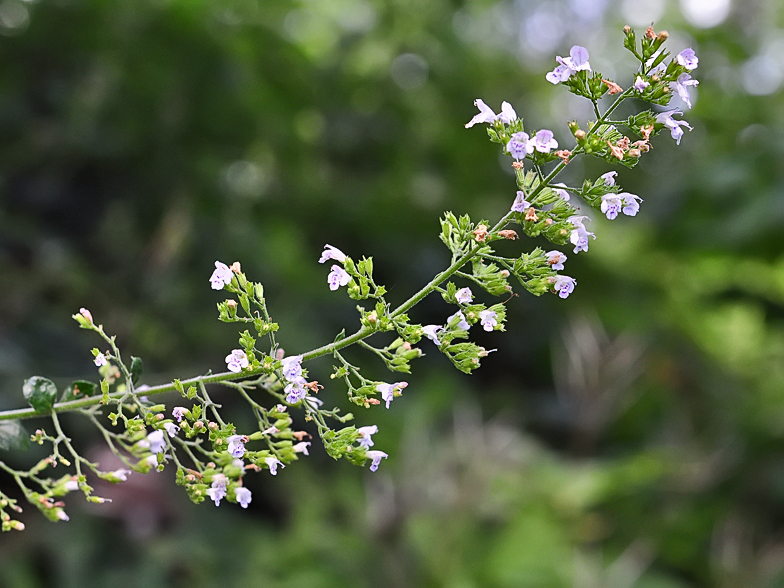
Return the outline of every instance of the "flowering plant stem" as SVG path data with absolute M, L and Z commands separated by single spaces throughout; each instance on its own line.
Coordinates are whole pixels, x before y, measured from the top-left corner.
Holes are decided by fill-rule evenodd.
M 426 285 L 390 313 L 390 318 L 395 318 L 410 310 L 473 259 L 480 248 L 479 244 L 474 244 L 470 251 L 459 257 L 447 268 L 438 274 Z M 370 328 L 362 327 L 352 335 L 302 354 L 303 362 L 327 355 L 363 340 L 377 332 Z M 181 381 L 182 386 L 215 384 L 249 378 L 264 373 L 263 369 L 245 371 L 239 374 L 232 372 L 224 372 L 195 377 Z M 102 404 L 102 396 L 96 396 L 83 399 L 56 403 L 51 407 L 54 413 L 71 412 Z M 23 419 L 45 416 L 31 408 L 0 411 L 0 421 Z M 591 136 L 607 119 L 616 109 L 622 101 L 632 94 L 632 89 L 627 89 L 618 97 L 603 115 L 599 116 L 596 125 L 588 131 L 587 137 Z M 529 196 L 533 198 L 545 187 L 551 183 L 567 164 L 561 160 Z M 176 391 L 174 384 L 169 383 L 150 387 L 143 392 L 146 397 Z M 508 212 L 494 226 L 490 232 L 495 232 L 503 228 L 508 222 L 513 213 Z M 108 395 L 114 401 L 127 396 L 127 392 L 118 392 Z M 119 353 L 112 339 L 104 335 L 104 339 L 111 345 L 115 353 Z M 573 152 L 573 158 L 584 150 L 578 145 Z

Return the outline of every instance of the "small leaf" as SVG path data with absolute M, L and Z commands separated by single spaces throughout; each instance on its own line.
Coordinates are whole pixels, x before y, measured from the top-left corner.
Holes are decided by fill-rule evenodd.
M 26 450 L 29 446 L 29 435 L 22 425 L 20 421 L 15 420 L 9 421 L 0 421 L 0 450 L 4 451 L 21 450 Z
M 95 394 L 98 388 L 98 384 L 89 381 L 77 380 L 70 384 L 63 392 L 60 399 L 62 401 L 67 401 L 81 399 Z
M 57 394 L 57 389 L 55 385 L 51 380 L 38 376 L 34 376 L 25 381 L 23 387 L 23 395 L 30 405 L 39 413 L 49 413 L 55 401 Z
M 135 385 L 137 384 L 142 374 L 143 370 L 143 363 L 141 359 L 137 357 L 131 356 L 131 362 L 130 371 L 132 383 Z

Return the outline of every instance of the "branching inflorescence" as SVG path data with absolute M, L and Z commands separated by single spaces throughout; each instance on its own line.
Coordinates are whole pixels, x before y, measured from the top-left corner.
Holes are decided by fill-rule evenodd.
M 560 273 L 568 256 L 558 249 L 546 251 L 538 247 L 513 258 L 498 254 L 493 245 L 495 241 L 519 239 L 513 224 L 529 237 L 542 236 L 559 247 L 571 244 L 574 254 L 587 250 L 595 235 L 587 229 L 589 215 L 579 214 L 571 199 L 575 195 L 613 221 L 619 214 L 636 216 L 642 198 L 621 190 L 613 170 L 577 187 L 554 182 L 560 172 L 577 156 L 589 155 L 632 168 L 650 148 L 650 138 L 666 128 L 678 144 L 688 123 L 675 118 L 681 112 L 644 110 L 622 121 L 611 117 L 623 100 L 631 98 L 666 107 L 675 90 L 690 108 L 689 88 L 699 83 L 689 75 L 699 64 L 693 49 L 685 49 L 672 58 L 663 46 L 668 34 L 648 28 L 639 43 L 630 27 L 624 27 L 625 46 L 641 64 L 627 90 L 591 69 L 588 50 L 576 45 L 545 78 L 592 102 L 595 118 L 582 128 L 576 121 L 567 123 L 575 142 L 571 150 L 561 149 L 551 130 L 527 131 L 511 104 L 504 102 L 498 115 L 479 98 L 474 102 L 479 111 L 465 126 L 486 124 L 491 141 L 500 144 L 511 158 L 518 188 L 509 211 L 494 223 L 446 213 L 441 220 L 441 239 L 451 252 L 451 264 L 396 309 L 385 299 L 386 289 L 374 281 L 372 257 L 355 260 L 328 244 L 318 262 L 331 264 L 327 279 L 330 290 L 345 288 L 350 298 L 370 305 L 358 306 L 360 327 L 353 335 L 339 334 L 332 343 L 298 355 L 286 355 L 276 340 L 277 325 L 270 316 L 262 284 L 249 281 L 236 261 L 231 267 L 217 261 L 209 283 L 230 297 L 218 304 L 219 321 L 241 324 L 239 346 L 226 356 L 227 371 L 156 386 L 138 386 L 143 364 L 139 358 L 123 359 L 114 337 L 110 337 L 85 308 L 73 317 L 81 327 L 97 333 L 105 350 L 92 349 L 101 382 L 77 381 L 59 393 L 52 381 L 36 376 L 25 381 L 23 392 L 31 408 L 0 412 L 0 450 L 23 449 L 30 441 L 51 447 L 51 454 L 24 472 L 0 461 L 0 468 L 15 480 L 25 498 L 52 521 L 68 520 L 62 497 L 78 489 L 92 502 L 103 502 L 88 483 L 88 472 L 108 482 L 121 483 L 133 472 L 162 471 L 168 464 L 176 467 L 176 479 L 194 502 L 228 500 L 246 508 L 253 498 L 243 482 L 247 474 L 265 469 L 272 475 L 308 453 L 310 433 L 293 429 L 292 410 L 303 411 L 306 422 L 313 423 L 328 455 L 376 470 L 388 454 L 373 447 L 377 425 L 351 426 L 353 415 L 325 409 L 317 395 L 323 385 L 311 378 L 303 363 L 319 356 L 333 356 L 334 364 L 330 379 L 344 382 L 350 402 L 366 409 L 383 403 L 388 409 L 407 387 L 406 381 L 386 382 L 369 379 L 340 352 L 355 343 L 380 359 L 391 372 L 409 373 L 411 361 L 424 355 L 419 345 L 426 338 L 462 372 L 471 373 L 490 351 L 470 341 L 468 332 L 477 325 L 485 331 L 504 331 L 505 305 L 476 302 L 473 287 L 498 298 L 512 293 L 511 278 L 534 295 L 552 292 L 565 299 L 574 291 L 576 280 Z M 60 426 L 58 413 L 80 412 L 96 427 L 124 468 L 107 472 L 78 453 Z M 246 401 L 257 423 L 254 431 L 239 431 L 223 418 L 206 387 L 215 384 L 230 388 Z M 441 324 L 414 324 L 407 312 L 434 291 L 457 310 Z M 25 527 L 8 513 L 22 511 L 15 499 L 0 492 L 0 515 L 3 531 Z M 49 417 L 51 433 L 40 427 L 30 436 L 19 421 L 33 417 Z M 151 399 L 165 392 L 177 392 L 182 398 L 171 409 Z M 374 346 L 367 340 L 386 331 L 397 335 L 388 346 Z M 72 469 L 58 478 L 45 476 L 59 464 Z M 599 101 L 606 94 L 614 97 L 602 114 Z M 636 141 L 621 133 L 625 127 Z

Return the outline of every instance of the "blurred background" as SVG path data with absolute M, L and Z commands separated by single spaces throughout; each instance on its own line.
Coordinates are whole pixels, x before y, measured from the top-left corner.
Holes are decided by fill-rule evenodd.
M 784 12 L 778 0 L 164 0 L 0 0 L 0 409 L 21 407 L 21 381 L 35 373 L 65 384 L 76 378 L 97 378 L 89 350 L 98 343 L 69 317 L 83 305 L 116 336 L 123 351 L 144 358 L 147 385 L 224 368 L 223 356 L 236 345 L 236 330 L 215 320 L 218 295 L 208 287 L 214 261 L 239 261 L 250 278 L 263 281 L 283 346 L 292 353 L 312 348 L 357 325 L 355 303 L 326 289 L 326 269 L 315 262 L 326 242 L 354 257 L 371 254 L 392 303 L 400 303 L 449 262 L 438 236 L 438 215 L 445 209 L 491 219 L 509 209 L 515 190 L 508 161 L 480 128 L 465 130 L 478 96 L 495 108 L 508 99 L 531 128 L 549 128 L 568 146 L 567 119 L 587 120 L 591 109 L 543 77 L 575 42 L 588 48 L 593 67 L 627 88 L 635 65 L 621 48 L 623 24 L 669 30 L 673 53 L 692 46 L 701 58 L 693 109 L 684 116 L 694 127 L 678 148 L 665 132 L 635 170 L 619 169 L 619 183 L 645 200 L 638 218 L 595 219 L 590 253 L 571 257 L 567 269 L 580 285 L 568 300 L 522 294 L 508 303 L 508 333 L 475 333 L 478 343 L 498 349 L 472 377 L 461 374 L 433 350 L 415 365 L 408 389 L 388 410 L 355 411 L 358 425 L 379 424 L 376 447 L 391 454 L 376 473 L 331 460 L 316 442 L 310 456 L 272 478 L 264 473 L 247 477 L 254 496 L 250 509 L 193 505 L 175 485 L 171 468 L 101 491 L 115 502 L 89 509 L 77 495 L 67 499 L 71 522 L 54 525 L 26 508 L 24 533 L 0 535 L 0 587 L 131 586 L 665 588 L 784 587 L 784 116 Z M 101 460 L 97 434 L 75 415 L 66 422 L 80 448 Z M 413 311 L 414 321 L 441 323 L 449 307 L 434 297 Z M 568 168 L 567 183 L 609 171 L 601 161 L 577 160 Z M 249 418 L 229 391 L 215 393 L 238 424 Z M 328 404 L 350 409 L 341 386 L 332 385 L 320 395 Z M 371 357 L 350 353 L 375 378 L 389 377 Z M 0 457 L 19 465 L 40 456 L 32 450 Z M 327 380 L 329 361 L 309 365 L 315 378 Z

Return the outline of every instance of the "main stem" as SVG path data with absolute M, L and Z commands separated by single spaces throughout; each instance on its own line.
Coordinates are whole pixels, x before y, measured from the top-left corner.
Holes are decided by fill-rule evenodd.
M 481 246 L 477 243 L 467 252 L 454 261 L 449 267 L 435 276 L 429 283 L 391 312 L 390 317 L 394 319 L 412 308 L 475 257 Z M 302 354 L 304 361 L 327 355 L 365 339 L 377 331 L 364 326 L 352 335 Z M 191 385 L 205 385 L 243 379 L 265 373 L 262 369 L 239 372 L 225 372 L 194 377 L 180 382 L 185 389 Z M 88 408 L 100 404 L 103 396 L 94 396 L 85 399 L 56 403 L 52 409 L 55 414 Z M 0 421 L 44 417 L 49 414 L 36 413 L 33 408 L 0 411 Z M 593 134 L 632 92 L 632 87 L 622 92 L 603 115 L 599 116 L 594 126 L 588 131 L 587 136 Z M 529 196 L 533 199 L 566 167 L 566 161 L 561 161 Z M 168 383 L 148 388 L 142 392 L 145 397 L 175 391 L 173 383 Z M 490 232 L 500 230 L 509 220 L 512 212 L 507 212 L 494 226 Z M 118 392 L 109 395 L 110 399 L 118 400 L 128 393 Z M 572 156 L 580 154 L 583 150 L 577 146 Z

